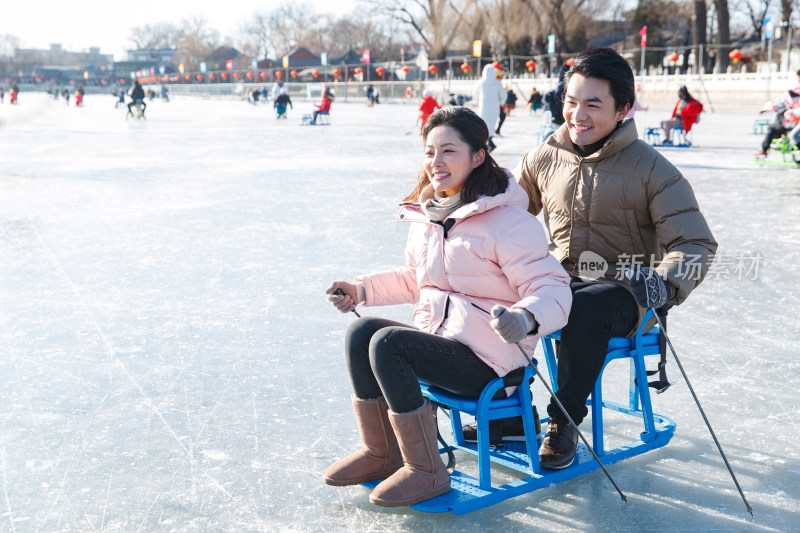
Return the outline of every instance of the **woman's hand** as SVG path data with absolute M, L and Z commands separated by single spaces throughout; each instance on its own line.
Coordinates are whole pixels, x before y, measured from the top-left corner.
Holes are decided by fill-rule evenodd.
M 344 281 L 334 281 L 326 290 L 327 300 L 333 304 L 336 309 L 343 313 L 348 313 L 352 311 L 356 308 L 358 299 L 358 291 L 355 284 Z
M 538 324 L 532 314 L 528 311 L 524 309 L 509 309 L 503 306 L 497 305 L 492 308 L 491 313 L 493 319 L 490 323 L 491 326 L 502 340 L 508 344 L 513 344 L 521 341 L 530 334 L 534 332 L 538 329 Z

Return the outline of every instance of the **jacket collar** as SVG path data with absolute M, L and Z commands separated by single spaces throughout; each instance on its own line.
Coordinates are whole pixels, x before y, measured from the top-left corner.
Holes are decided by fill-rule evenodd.
M 560 150 L 563 150 L 573 155 L 580 160 L 595 161 L 605 159 L 622 151 L 638 139 L 638 133 L 633 119 L 626 119 L 610 136 L 602 148 L 590 155 L 585 157 L 581 156 L 576 150 L 574 145 L 570 139 L 566 123 L 562 125 L 550 136 L 546 142 L 548 145 Z
M 514 206 L 527 211 L 529 201 L 528 196 L 524 189 L 519 185 L 513 175 L 506 171 L 509 178 L 507 189 L 503 192 L 494 196 L 483 196 L 468 204 L 463 205 L 454 211 L 448 218 L 453 219 L 462 219 L 505 205 Z M 430 222 L 418 204 L 401 204 L 401 210 L 397 220 Z

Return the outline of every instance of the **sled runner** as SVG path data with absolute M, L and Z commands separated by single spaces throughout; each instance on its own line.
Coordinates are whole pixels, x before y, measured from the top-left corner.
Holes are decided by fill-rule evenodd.
M 451 490 L 446 494 L 412 505 L 415 510 L 432 513 L 449 512 L 463 514 L 599 469 L 599 465 L 584 444 L 580 443 L 573 463 L 563 470 L 547 470 L 540 467 L 529 384 L 535 374 L 531 365 L 488 383 L 478 400 L 461 397 L 421 381 L 423 394 L 430 400 L 450 409 L 453 438 L 449 447 L 478 456 L 478 478 L 457 470 L 451 474 Z M 649 310 L 633 338 L 612 338 L 609 343 L 605 366 L 615 359 L 628 359 L 630 367 L 628 399 L 626 405 L 602 399 L 602 372 L 596 383 L 589 401 L 592 425 L 592 448 L 605 466 L 663 446 L 671 440 L 676 426 L 670 418 L 653 413 L 649 390 L 651 386 L 661 392 L 669 386 L 663 373 L 663 358 L 658 371 L 648 373 L 645 368 L 645 357 L 665 353 L 659 326 L 644 330 L 653 319 L 653 312 Z M 603 412 L 619 412 L 644 425 L 638 439 L 611 449 L 604 449 Z M 502 448 L 489 448 L 489 420 L 520 416 L 525 428 L 525 442 L 506 442 Z M 541 339 L 551 385 L 557 390 L 557 354 L 559 331 Z M 502 485 L 492 484 L 491 464 L 501 465 L 521 473 L 523 477 Z M 461 412 L 475 416 L 478 426 L 478 443 L 466 443 L 463 438 Z M 509 398 L 491 400 L 495 393 L 503 387 L 520 385 Z M 648 385 L 647 375 L 661 372 L 661 380 Z M 373 489 L 381 480 L 363 483 Z

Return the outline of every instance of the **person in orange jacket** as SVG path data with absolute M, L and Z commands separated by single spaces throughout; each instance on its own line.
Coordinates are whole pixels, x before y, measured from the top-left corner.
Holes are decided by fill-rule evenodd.
M 441 109 L 441 106 L 435 98 L 434 98 L 432 90 L 427 90 L 422 94 L 424 94 L 423 98 L 420 102 L 418 108 L 420 112 L 419 118 L 421 119 L 421 128 L 424 126 L 429 116 L 433 114 L 437 109 Z
M 665 133 L 665 139 L 662 144 L 672 144 L 671 135 L 672 129 L 678 126 L 682 127 L 685 133 L 689 133 L 693 125 L 698 122 L 698 116 L 703 110 L 703 105 L 692 97 L 685 85 L 681 85 L 678 90 L 678 95 L 679 99 L 674 108 L 671 118 L 661 122 L 661 127 Z

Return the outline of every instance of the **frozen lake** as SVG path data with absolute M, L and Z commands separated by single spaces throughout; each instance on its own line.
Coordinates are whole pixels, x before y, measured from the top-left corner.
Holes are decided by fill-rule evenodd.
M 287 120 L 276 121 L 271 107 L 230 100 L 175 99 L 150 104 L 147 121 L 127 121 L 111 95 L 87 95 L 84 108 L 65 108 L 41 95 L 22 93 L 19 106 L 0 106 L 0 531 L 173 531 L 410 532 L 572 530 L 607 531 L 706 530 L 790 531 L 800 529 L 800 365 L 797 318 L 800 308 L 796 282 L 800 253 L 800 168 L 755 167 L 750 156 L 761 140 L 750 131 L 758 109 L 706 109 L 692 149 L 663 150 L 690 181 L 719 244 L 719 267 L 670 318 L 671 339 L 755 513 L 749 517 L 671 357 L 669 377 L 679 383 L 654 399 L 655 411 L 675 419 L 678 428 L 670 445 L 608 468 L 629 499 L 625 504 L 599 471 L 460 517 L 372 506 L 364 487 L 335 488 L 322 484 L 321 474 L 332 461 L 356 449 L 358 440 L 343 355 L 343 333 L 352 318 L 335 312 L 323 295 L 330 281 L 401 264 L 407 227 L 394 222 L 397 203 L 412 189 L 423 155 L 415 124 L 416 105 L 334 102 L 330 127 L 300 127 L 300 114 L 312 111 L 311 102 L 297 101 Z M 511 168 L 534 143 L 541 118 L 521 109 L 507 120 L 494 157 Z M 408 321 L 411 307 L 363 309 L 364 313 Z M 636 120 L 654 127 L 673 102 L 653 105 Z M 541 410 L 546 401 L 540 385 L 533 388 Z M 581 427 L 591 437 L 589 421 Z

